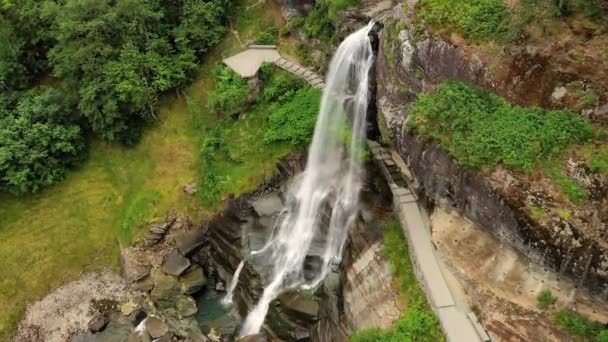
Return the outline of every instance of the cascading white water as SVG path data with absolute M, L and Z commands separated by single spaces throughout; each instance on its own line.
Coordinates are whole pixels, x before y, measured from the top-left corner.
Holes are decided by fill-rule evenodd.
M 257 305 L 248 315 L 241 330 L 241 336 L 258 333 L 263 324 L 270 302 L 287 289 L 314 289 L 325 278 L 331 263 L 339 263 L 348 232 L 357 215 L 363 169 L 361 164 L 362 150 L 366 137 L 366 115 L 369 99 L 369 73 L 374 57 L 368 34 L 375 23 L 371 22 L 365 27 L 347 37 L 339 46 L 330 65 L 314 135 L 310 149 L 306 168 L 291 188 L 286 206 L 281 215 L 273 232 L 264 247 L 249 256 L 265 254 L 271 262 L 271 277 Z M 314 239 L 325 242 L 321 251 L 315 251 L 322 261 L 320 271 L 308 281 L 304 276 L 305 257 L 312 254 L 311 245 Z M 224 302 L 230 302 L 240 272 L 247 257 L 239 266 Z M 332 213 L 327 217 L 329 209 Z

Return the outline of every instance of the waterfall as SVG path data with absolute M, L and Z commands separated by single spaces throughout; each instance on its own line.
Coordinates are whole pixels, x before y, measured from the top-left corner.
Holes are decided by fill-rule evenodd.
M 348 232 L 357 217 L 359 206 L 359 194 L 364 170 L 362 166 L 363 151 L 366 141 L 366 115 L 369 99 L 369 72 L 375 59 L 368 34 L 375 23 L 371 22 L 365 27 L 347 37 L 340 45 L 331 61 L 313 139 L 310 147 L 306 168 L 290 188 L 286 205 L 279 218 L 276 226 L 263 249 L 252 253 L 265 254 L 270 262 L 270 280 L 257 304 L 248 315 L 240 332 L 241 336 L 258 333 L 263 323 L 271 302 L 285 290 L 294 289 L 314 289 L 321 283 L 330 269 L 330 265 L 339 263 Z M 321 266 L 312 277 L 304 277 L 305 258 L 312 254 L 321 260 Z M 234 290 L 242 264 L 233 279 L 230 289 Z M 322 241 L 320 248 L 311 249 L 313 241 Z M 229 301 L 233 293 L 229 290 L 227 297 Z

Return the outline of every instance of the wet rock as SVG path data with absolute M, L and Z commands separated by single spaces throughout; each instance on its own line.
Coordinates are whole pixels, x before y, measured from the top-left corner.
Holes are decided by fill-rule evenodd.
M 190 262 L 191 261 L 179 254 L 177 250 L 174 250 L 167 256 L 164 262 L 163 267 L 163 271 L 168 274 L 175 276 L 181 275 L 190 265 Z
M 291 291 L 283 294 L 278 298 L 281 304 L 282 308 L 290 312 L 301 319 L 308 320 L 315 320 L 318 318 L 319 310 L 319 303 L 313 298 L 312 293 L 308 293 L 303 291 Z
M 250 202 L 258 216 L 271 216 L 280 212 L 283 208 L 283 204 L 280 198 L 277 193 L 273 193 L 256 199 Z
M 132 247 L 121 250 L 121 263 L 122 269 L 126 279 L 131 282 L 134 282 L 144 278 L 150 274 L 150 265 L 147 265 L 144 261 L 140 259 L 139 255 L 134 251 Z
M 191 296 L 187 295 L 179 295 L 175 297 L 175 304 L 177 312 L 178 317 L 189 317 L 195 315 L 198 311 L 197 305 L 195 300 Z
M 138 307 L 130 316 L 130 321 L 133 326 L 138 326 L 147 316 L 147 314 L 143 309 L 139 308 Z
M 189 270 L 182 275 L 179 279 L 181 284 L 181 289 L 182 293 L 187 294 L 192 294 L 197 292 L 201 290 L 206 284 L 207 280 L 201 267 L 197 265 L 192 265 Z
M 243 337 L 238 340 L 238 342 L 266 342 L 269 340 L 262 334 L 254 334 L 256 335 L 251 335 Z
M 219 280 L 216 284 L 215 289 L 218 292 L 225 292 L 226 290 L 224 282 L 220 281 Z
M 96 333 L 104 330 L 110 321 L 110 320 L 107 316 L 99 314 L 100 315 L 95 315 L 88 323 L 88 328 L 92 333 Z
M 169 330 L 169 326 L 163 321 L 157 317 L 151 316 L 145 321 L 145 325 L 146 331 L 153 339 L 159 338 L 167 334 Z
M 198 248 L 204 243 L 204 237 L 206 230 L 194 228 L 190 230 L 184 231 L 178 234 L 175 238 L 176 245 L 180 253 L 185 256 L 189 255 Z

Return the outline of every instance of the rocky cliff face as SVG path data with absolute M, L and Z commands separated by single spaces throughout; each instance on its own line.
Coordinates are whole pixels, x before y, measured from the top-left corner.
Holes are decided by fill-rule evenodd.
M 359 222 L 351 232 L 342 265 L 331 272 L 321 287 L 315 293 L 295 292 L 284 294 L 271 305 L 264 329 L 268 338 L 290 341 L 310 340 L 315 341 L 345 341 L 352 331 L 374 327 L 388 327 L 401 314 L 396 304 L 397 295 L 392 289 L 392 280 L 388 264 L 382 253 L 382 229 L 381 220 L 391 208 L 390 198 L 384 198 L 389 192 L 381 179 L 372 171 L 363 196 L 365 205 Z M 304 156 L 294 156 L 283 161 L 279 166 L 280 173 L 255 192 L 229 201 L 223 213 L 210 222 L 207 237 L 210 243 L 207 253 L 212 261 L 208 273 L 228 284 L 243 257 L 252 249 L 257 249 L 263 245 L 283 204 L 288 180 L 303 169 Z M 233 300 L 241 316 L 245 316 L 255 305 L 260 297 L 267 276 L 266 272 L 268 260 L 252 260 L 245 263 Z M 313 268 L 313 259 L 309 261 Z
M 414 23 L 416 1 L 409 1 L 409 6 L 398 5 L 385 20 L 377 63 L 377 103 L 383 140 L 390 143 L 410 166 L 417 183 L 417 192 L 431 204 L 437 201 L 464 214 L 471 220 L 492 232 L 495 237 L 511 244 L 518 250 L 534 260 L 576 280 L 578 284 L 598 293 L 605 293 L 608 277 L 608 259 L 606 239 L 601 235 L 606 228 L 608 205 L 603 195 L 591 200 L 592 205 L 580 210 L 572 220 L 553 219 L 540 223 L 532 219 L 526 211 L 527 206 L 540 202 L 550 207 L 556 200 L 544 184 L 528 176 L 500 169 L 484 174 L 463 169 L 433 142 L 424 140 L 403 128 L 410 106 L 420 92 L 430 91 L 440 82 L 451 79 L 459 79 L 493 91 L 516 103 L 527 105 L 550 105 L 555 89 L 563 79 L 563 74 L 549 61 L 549 57 L 529 46 L 515 44 L 504 48 L 500 73 L 491 63 L 492 59 L 481 52 L 439 36 L 420 31 Z M 602 122 L 604 116 L 600 107 L 588 116 L 597 122 Z M 607 191 L 605 184 L 599 187 L 599 191 Z

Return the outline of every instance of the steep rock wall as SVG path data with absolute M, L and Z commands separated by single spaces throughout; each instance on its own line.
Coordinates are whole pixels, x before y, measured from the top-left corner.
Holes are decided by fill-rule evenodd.
M 404 128 L 410 106 L 420 92 L 432 90 L 436 85 L 445 80 L 458 79 L 493 91 L 519 104 L 543 104 L 550 95 L 558 75 L 550 69 L 540 56 L 533 55 L 524 47 L 511 47 L 505 52 L 513 54 L 507 77 L 499 77 L 484 61 L 483 56 L 472 53 L 467 48 L 455 45 L 439 37 L 428 34 L 420 35 L 412 21 L 415 1 L 410 1 L 409 12 L 403 10 L 404 6 L 397 6 L 385 20 L 385 28 L 382 33 L 376 68 L 378 88 L 377 101 L 382 138 L 394 147 L 412 170 L 420 196 L 428 201 L 429 205 L 437 201 L 464 214 L 474 222 L 488 230 L 497 238 L 514 246 L 517 250 L 540 263 L 574 279 L 579 286 L 583 286 L 597 293 L 605 294 L 608 282 L 608 257 L 606 245 L 597 235 L 606 225 L 599 221 L 596 233 L 586 234 L 584 230 L 590 223 L 581 222 L 582 230 L 571 229 L 568 223 L 558 222 L 548 227 L 539 225 L 525 213 L 526 191 L 508 185 L 514 180 L 508 172 L 495 172 L 489 176 L 463 169 L 435 143 L 422 139 Z
M 341 267 L 329 274 L 320 289 L 313 294 L 295 292 L 283 295 L 271 305 L 264 329 L 269 338 L 290 341 L 310 340 L 315 341 L 346 341 L 353 331 L 375 327 L 388 328 L 401 315 L 397 303 L 397 294 L 392 287 L 392 277 L 382 249 L 383 233 L 382 219 L 391 211 L 390 192 L 375 168 L 369 168 L 368 177 L 362 197 L 363 205 L 361 217 L 350 233 Z M 218 280 L 228 284 L 240 262 L 250 249 L 256 249 L 263 244 L 273 225 L 273 216 L 281 209 L 287 182 L 303 169 L 304 157 L 300 155 L 288 158 L 279 165 L 279 174 L 253 193 L 227 201 L 225 210 L 210 222 L 207 237 L 209 242 L 208 253 L 212 271 L 208 272 L 217 276 Z M 233 299 L 239 314 L 243 317 L 254 307 L 261 295 L 266 278 L 264 261 L 256 260 L 245 264 Z

